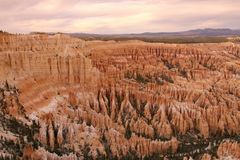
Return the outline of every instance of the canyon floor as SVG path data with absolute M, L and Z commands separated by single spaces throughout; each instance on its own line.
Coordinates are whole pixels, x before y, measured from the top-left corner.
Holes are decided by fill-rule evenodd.
M 107 159 L 131 159 L 198 160 L 233 160 L 240 160 L 240 44 L 228 42 L 224 43 L 167 44 L 161 43 L 150 43 L 134 40 L 117 42 L 113 41 L 88 41 L 62 34 L 27 34 L 27 35 L 0 33 L 0 159 L 48 160 Z

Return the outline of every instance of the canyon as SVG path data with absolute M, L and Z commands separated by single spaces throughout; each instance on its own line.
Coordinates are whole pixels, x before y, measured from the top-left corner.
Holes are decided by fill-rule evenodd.
M 37 160 L 111 159 L 166 159 L 187 160 L 240 159 L 240 45 L 235 43 L 211 43 L 177 44 L 151 43 L 136 40 L 122 41 L 87 41 L 64 34 L 16 34 L 0 33 L 0 144 L 0 158 Z

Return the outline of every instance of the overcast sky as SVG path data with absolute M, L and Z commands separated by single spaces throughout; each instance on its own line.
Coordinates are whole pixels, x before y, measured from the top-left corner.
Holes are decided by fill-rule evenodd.
M 51 32 L 76 32 L 99 33 L 128 33 L 151 32 L 174 31 L 180 31 L 199 28 L 225 28 L 240 29 L 240 0 L 0 0 L 0 30 L 16 33 L 26 33 L 34 31 Z

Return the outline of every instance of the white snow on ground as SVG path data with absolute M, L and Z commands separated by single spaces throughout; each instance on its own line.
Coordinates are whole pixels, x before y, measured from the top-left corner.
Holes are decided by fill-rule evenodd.
M 40 108 L 36 111 L 32 112 L 29 116 L 29 118 L 33 120 L 37 120 L 39 115 L 41 115 L 43 112 L 44 114 L 54 112 L 52 111 L 56 110 L 57 107 L 59 103 L 64 102 L 64 100 L 69 96 L 67 95 L 61 95 L 63 96 L 59 96 L 53 97 L 49 104 Z

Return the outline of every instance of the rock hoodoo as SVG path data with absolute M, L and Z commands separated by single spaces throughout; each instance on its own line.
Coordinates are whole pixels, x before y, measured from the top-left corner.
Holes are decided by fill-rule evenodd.
M 148 43 L 138 41 L 106 42 L 85 41 L 62 34 L 51 35 L 43 34 L 20 35 L 0 34 L 0 80 L 2 84 L 0 88 L 0 133 L 2 141 L 0 145 L 0 156 L 4 157 L 30 159 L 112 159 L 197 159 L 207 160 L 228 157 L 239 159 L 240 123 L 240 45 L 231 43 L 213 44 L 170 44 Z

